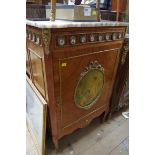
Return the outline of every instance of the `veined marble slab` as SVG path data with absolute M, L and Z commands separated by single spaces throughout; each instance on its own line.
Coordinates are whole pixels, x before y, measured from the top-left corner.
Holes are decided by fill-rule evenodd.
M 76 27 L 97 27 L 112 26 L 127 26 L 130 24 L 126 22 L 108 21 L 94 22 L 79 22 L 65 21 L 57 20 L 53 22 L 54 21 L 36 21 L 26 20 L 26 24 L 32 26 L 40 28 L 61 28 Z

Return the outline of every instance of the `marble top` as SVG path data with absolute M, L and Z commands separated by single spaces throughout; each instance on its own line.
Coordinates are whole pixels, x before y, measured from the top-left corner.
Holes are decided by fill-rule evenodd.
M 100 22 L 80 22 L 64 21 L 59 20 L 53 21 L 36 21 L 26 20 L 26 24 L 32 26 L 40 28 L 61 28 L 76 27 L 97 27 L 112 26 L 128 26 L 128 23 L 126 22 L 109 21 L 103 20 Z

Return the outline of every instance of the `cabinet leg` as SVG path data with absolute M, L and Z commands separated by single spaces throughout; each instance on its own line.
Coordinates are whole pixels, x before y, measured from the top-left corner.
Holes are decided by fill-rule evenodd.
M 104 120 L 108 120 L 109 109 L 105 112 L 104 119 Z
M 112 112 L 109 112 L 107 116 L 108 121 L 110 118 L 111 120 L 112 115 Z
M 56 151 L 60 150 L 59 149 L 59 146 L 58 139 L 53 139 L 53 141 Z
M 101 125 L 104 121 L 105 119 L 105 111 L 102 115 L 101 113 L 100 120 Z

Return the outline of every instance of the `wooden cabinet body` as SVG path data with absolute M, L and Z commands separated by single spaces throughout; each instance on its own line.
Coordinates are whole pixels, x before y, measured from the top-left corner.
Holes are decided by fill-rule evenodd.
M 27 73 L 34 84 L 48 103 L 49 118 L 51 127 L 52 138 L 56 148 L 58 148 L 58 140 L 65 135 L 71 133 L 78 128 L 82 128 L 89 124 L 94 118 L 105 113 L 105 117 L 109 110 L 109 102 L 111 95 L 119 61 L 120 53 L 124 39 L 126 28 L 125 26 L 84 27 L 42 29 L 27 25 L 27 52 L 29 60 L 29 71 Z M 117 37 L 121 32 L 121 38 Z M 84 39 L 81 39 L 83 35 Z

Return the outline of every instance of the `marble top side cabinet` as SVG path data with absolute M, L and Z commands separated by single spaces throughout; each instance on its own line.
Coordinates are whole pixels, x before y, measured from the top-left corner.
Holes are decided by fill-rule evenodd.
M 26 49 L 27 56 L 27 75 L 47 102 L 47 106 L 49 113 L 48 119 L 51 127 L 52 139 L 57 150 L 58 148 L 58 140 L 65 135 L 69 134 L 79 128 L 82 128 L 86 126 L 95 118 L 103 114 L 107 115 L 109 110 L 109 103 L 117 70 L 118 65 L 120 58 L 120 50 L 122 47 L 127 26 L 109 26 L 87 27 L 53 28 L 40 28 L 27 24 L 26 29 L 27 43 L 26 41 L 27 51 Z

